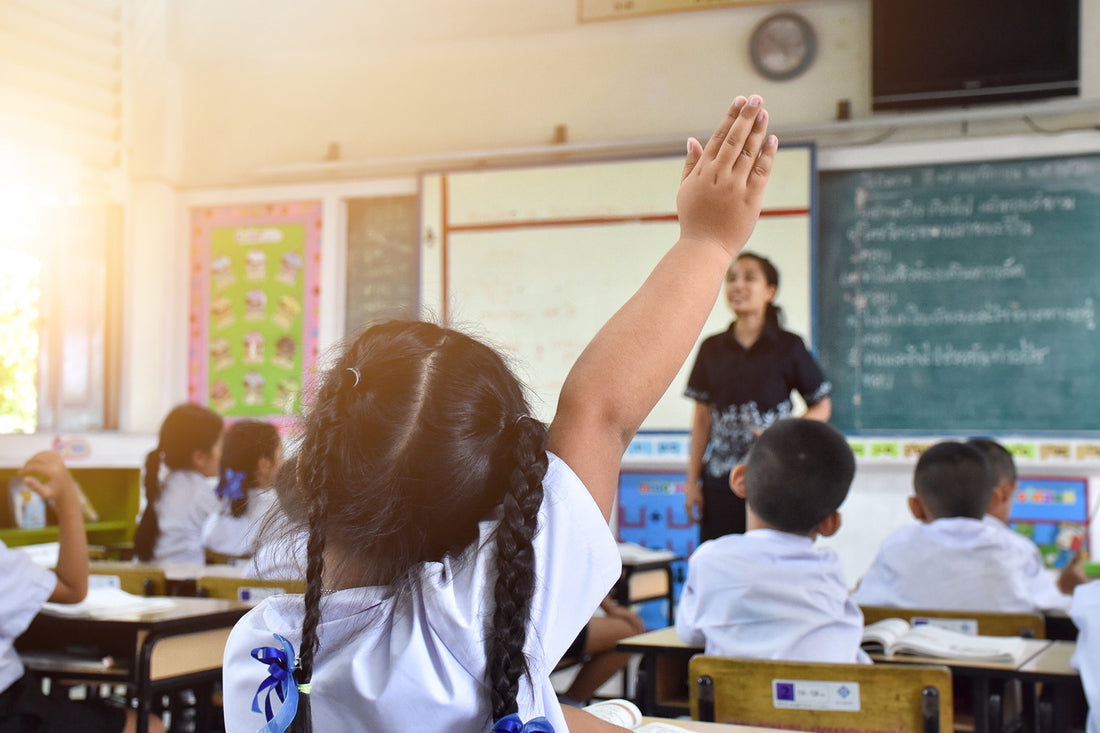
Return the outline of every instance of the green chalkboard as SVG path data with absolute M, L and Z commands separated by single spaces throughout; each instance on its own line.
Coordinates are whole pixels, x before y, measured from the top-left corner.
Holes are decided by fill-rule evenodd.
M 834 385 L 833 422 L 846 432 L 905 431 L 1075 432 L 1100 430 L 1100 337 L 1095 306 L 1100 298 L 1100 155 L 1084 155 L 822 173 L 819 180 L 818 357 Z
M 402 195 L 351 199 L 347 203 L 347 254 L 346 331 L 353 334 L 368 323 L 389 318 L 417 318 L 419 279 L 418 237 L 419 205 L 416 195 Z

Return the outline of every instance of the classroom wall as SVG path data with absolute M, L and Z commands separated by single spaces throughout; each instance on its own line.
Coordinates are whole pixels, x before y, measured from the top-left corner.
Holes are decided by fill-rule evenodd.
M 342 334 L 340 196 L 416 186 L 412 171 L 466 155 L 465 161 L 492 160 L 496 150 L 547 151 L 557 125 L 566 125 L 568 145 L 609 146 L 631 141 L 673 144 L 691 134 L 705 136 L 732 95 L 753 90 L 766 96 L 774 128 L 786 139 L 816 139 L 823 144 L 860 144 L 880 133 L 846 132 L 831 124 L 838 99 L 848 99 L 857 122 L 869 118 L 869 0 L 810 0 L 688 12 L 602 23 L 576 24 L 576 2 L 518 3 L 508 1 L 372 3 L 344 0 L 309 3 L 282 1 L 150 0 L 127 8 L 131 55 L 125 72 L 126 124 L 125 179 L 120 196 L 127 202 L 125 327 L 122 425 L 145 445 L 169 407 L 186 396 L 188 236 L 185 211 L 189 205 L 312 198 L 324 200 L 327 228 L 324 245 L 322 346 Z M 881 535 L 904 521 L 911 461 L 862 464 L 846 510 L 848 526 L 833 540 L 852 581 L 860 575 Z M 746 48 L 752 28 L 762 17 L 782 9 L 798 11 L 813 22 L 819 35 L 818 59 L 806 74 L 791 82 L 767 82 L 750 69 Z M 1082 0 L 1082 103 L 1100 103 L 1100 2 Z M 1023 120 L 940 123 L 894 132 L 889 142 L 917 139 L 947 140 L 1028 130 Z M 1097 122 L 1095 111 L 1041 118 L 1050 129 Z M 322 162 L 332 142 L 339 144 L 339 161 Z

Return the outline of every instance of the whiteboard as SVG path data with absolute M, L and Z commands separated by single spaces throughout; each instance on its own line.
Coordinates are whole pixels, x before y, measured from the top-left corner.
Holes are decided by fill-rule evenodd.
M 534 415 L 544 420 L 552 419 L 561 385 L 580 352 L 608 318 L 631 296 L 678 236 L 674 201 L 683 161 L 681 156 L 427 174 L 421 178 L 421 288 L 424 314 L 488 342 L 502 352 L 529 389 Z M 798 146 L 780 150 L 765 199 L 765 210 L 747 247 L 772 259 L 782 275 L 777 303 L 784 308 L 786 328 L 802 335 L 812 347 L 813 220 L 813 148 Z M 642 426 L 654 430 L 688 430 L 693 404 L 682 395 L 694 354 Z M 732 318 L 723 296 L 718 299 L 702 336 L 725 330 Z

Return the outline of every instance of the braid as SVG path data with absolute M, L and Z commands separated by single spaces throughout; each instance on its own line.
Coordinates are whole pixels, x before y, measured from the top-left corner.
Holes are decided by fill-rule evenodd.
M 508 475 L 508 486 L 502 503 L 503 515 L 496 534 L 496 562 L 497 577 L 494 589 L 494 607 L 490 630 L 486 638 L 487 675 L 491 690 L 492 719 L 496 720 L 517 710 L 517 697 L 520 677 L 528 675 L 529 671 L 524 649 L 535 577 L 534 556 L 532 544 L 537 528 L 537 517 L 543 496 L 543 480 L 547 467 L 546 426 L 528 417 L 521 417 L 504 437 L 512 436 L 511 450 L 506 459 L 513 463 Z
M 156 543 L 160 533 L 158 517 L 156 511 L 156 503 L 159 498 L 161 491 L 159 480 L 159 474 L 161 463 L 161 454 L 159 446 L 148 453 L 146 457 L 144 483 L 146 495 L 146 506 L 135 532 L 134 539 L 135 553 L 140 561 L 147 562 L 152 561 Z
M 309 535 L 307 546 L 307 582 L 304 600 L 304 614 L 296 675 L 296 684 L 309 684 L 312 678 L 315 657 L 318 647 L 317 627 L 321 619 L 320 603 L 324 574 L 324 553 L 326 540 L 324 527 L 328 508 L 328 501 L 325 460 L 317 460 L 306 482 L 310 496 L 308 513 Z M 299 704 L 295 718 L 289 730 L 293 733 L 312 733 L 311 702 L 309 694 L 301 694 L 299 698 Z M 302 446 L 312 455 L 324 455 L 324 446 L 313 440 L 313 445 Z M 322 436 L 328 434 L 323 429 L 315 433 Z

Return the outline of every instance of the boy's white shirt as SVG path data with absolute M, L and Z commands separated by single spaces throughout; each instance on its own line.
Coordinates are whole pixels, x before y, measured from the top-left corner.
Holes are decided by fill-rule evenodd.
M 1089 712 L 1086 733 L 1100 733 L 1100 579 L 1077 586 L 1073 595 L 1070 614 L 1078 630 L 1077 646 L 1071 663 L 1080 672 L 1081 680 L 1089 705 Z
M 484 636 L 491 614 L 495 521 L 481 522 L 479 541 L 459 558 L 427 565 L 423 584 L 402 598 L 398 608 L 386 588 L 352 588 L 322 598 L 322 621 L 318 629 L 320 643 L 311 690 L 314 730 L 411 730 L 427 726 L 434 730 L 487 731 L 491 712 L 485 671 Z M 526 646 L 532 683 L 521 678 L 517 705 L 523 720 L 544 714 L 558 730 L 567 730 L 549 674 L 621 573 L 618 548 L 602 514 L 581 481 L 563 461 L 551 454 L 535 542 L 536 582 Z M 278 632 L 299 649 L 303 603 L 300 594 L 268 598 L 237 623 L 226 645 L 223 676 L 226 731 L 254 731 L 264 724 L 264 715 L 251 712 L 252 698 L 267 675 L 267 667 L 251 658 L 252 648 L 278 645 L 271 633 Z
M 171 471 L 163 481 L 161 494 L 156 503 L 157 518 L 160 532 L 154 547 L 154 562 L 205 564 L 205 552 L 202 540 L 202 529 L 207 517 L 218 509 L 219 501 L 214 491 L 216 480 L 195 471 Z
M 884 540 L 875 558 L 852 597 L 860 605 L 979 611 L 1028 612 L 1068 608 L 1069 597 L 1059 593 L 1049 594 L 1049 577 L 1038 553 L 1029 551 L 1009 529 L 996 519 L 945 518 L 900 528 Z
M 204 548 L 219 553 L 232 556 L 253 555 L 258 532 L 268 511 L 276 501 L 277 497 L 273 489 L 248 489 L 248 507 L 241 517 L 232 516 L 229 500 L 220 500 L 218 510 L 208 516 L 203 525 L 201 535 Z
M 29 554 L 8 547 L 0 541 L 0 693 L 23 676 L 24 666 L 13 646 L 15 639 L 26 630 L 43 605 L 53 593 L 57 582 L 56 575 L 50 570 L 36 564 Z
M 839 559 L 832 550 L 815 548 L 812 538 L 768 529 L 754 529 L 742 535 L 730 535 L 703 543 L 692 555 L 676 616 L 676 630 L 684 643 L 704 645 L 707 654 L 768 659 L 841 663 L 870 662 L 860 648 L 864 616 L 850 600 Z

